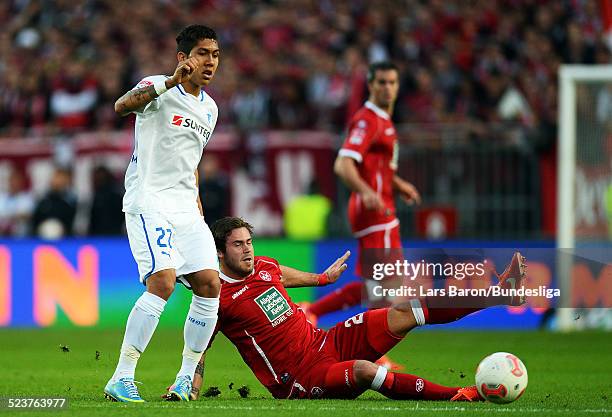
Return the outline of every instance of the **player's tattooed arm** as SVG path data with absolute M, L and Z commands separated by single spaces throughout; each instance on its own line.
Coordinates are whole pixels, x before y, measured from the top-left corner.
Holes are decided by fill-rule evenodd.
M 194 375 L 192 379 L 192 390 L 190 394 L 190 400 L 192 401 L 198 399 L 203 382 L 204 374 L 204 370 L 205 352 L 197 365 Z
M 146 105 L 159 96 L 157 93 L 154 85 L 150 85 L 142 88 L 138 88 L 130 91 L 125 94 L 115 102 L 115 111 L 122 116 L 126 115 L 134 111 L 145 107 Z M 200 66 L 200 60 L 196 57 L 191 57 L 179 62 L 172 77 L 165 80 L 165 85 L 166 89 L 170 89 L 181 83 L 188 81 Z
M 150 85 L 145 87 L 135 89 L 129 91 L 121 97 L 115 102 L 115 112 L 123 116 L 124 116 L 136 110 L 143 108 L 154 99 L 158 97 L 154 85 Z

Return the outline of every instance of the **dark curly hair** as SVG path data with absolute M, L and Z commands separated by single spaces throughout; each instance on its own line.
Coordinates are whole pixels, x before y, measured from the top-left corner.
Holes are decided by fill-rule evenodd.
M 241 218 L 237 217 L 225 217 L 218 220 L 211 226 L 211 231 L 213 235 L 216 247 L 218 251 L 225 253 L 226 249 L 226 240 L 233 230 L 244 227 L 248 230 L 251 236 L 253 233 L 253 226 Z
M 176 38 L 177 46 L 177 52 L 182 52 L 188 55 L 193 48 L 200 40 L 207 39 L 211 39 L 217 41 L 217 36 L 215 30 L 203 25 L 191 25 L 186 27 L 180 32 Z

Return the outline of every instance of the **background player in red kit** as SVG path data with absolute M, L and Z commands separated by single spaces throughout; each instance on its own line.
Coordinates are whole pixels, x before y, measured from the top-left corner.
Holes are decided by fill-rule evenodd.
M 334 168 L 335 172 L 352 191 L 348 207 L 348 215 L 353 234 L 358 240 L 358 247 L 355 274 L 360 277 L 367 278 L 362 276 L 361 263 L 364 249 L 387 248 L 401 248 L 399 221 L 396 216 L 394 198 L 395 192 L 409 204 L 420 203 L 420 195 L 414 186 L 396 175 L 398 152 L 397 134 L 391 118 L 399 87 L 399 73 L 397 67 L 388 61 L 371 64 L 368 73 L 369 99 L 364 105 L 351 119 L 347 136 L 336 160 Z M 313 322 L 317 317 L 338 310 L 360 304 L 363 282 L 352 282 L 308 306 L 308 314 Z
M 275 259 L 254 255 L 251 226 L 242 219 L 226 217 L 213 224 L 212 230 L 218 252 L 222 282 L 218 323 L 214 333 L 221 331 L 237 348 L 244 361 L 275 398 L 355 398 L 368 389 L 373 389 L 392 399 L 451 400 L 471 401 L 480 400 L 475 387 L 448 387 L 436 384 L 414 375 L 391 372 L 373 362 L 399 342 L 412 329 L 420 325 L 452 322 L 481 308 L 435 308 L 436 299 L 425 297 L 389 308 L 366 311 L 338 324 L 328 331 L 316 328 L 307 319 L 303 311 L 290 299 L 285 288 L 328 284 L 335 281 L 347 267 L 344 262 L 349 256 L 348 252 L 321 274 L 302 272 L 279 264 Z M 510 283 L 515 288 L 521 286 L 524 275 L 523 258 L 516 252 L 510 265 L 500 277 L 500 285 L 506 288 Z M 194 378 L 195 398 L 202 383 L 204 356 Z M 523 300 L 499 297 L 490 304 L 521 304 Z

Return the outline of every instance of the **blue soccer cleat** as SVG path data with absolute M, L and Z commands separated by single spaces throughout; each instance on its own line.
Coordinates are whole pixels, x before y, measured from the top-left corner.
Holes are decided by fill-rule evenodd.
M 122 378 L 115 381 L 116 382 L 109 381 L 104 389 L 105 397 L 111 401 L 124 402 L 141 403 L 145 401 L 140 396 L 134 380 L 133 378 Z
M 173 385 L 168 388 L 167 401 L 189 401 L 192 388 L 192 381 L 191 376 L 185 375 L 183 376 L 178 376 L 175 381 Z

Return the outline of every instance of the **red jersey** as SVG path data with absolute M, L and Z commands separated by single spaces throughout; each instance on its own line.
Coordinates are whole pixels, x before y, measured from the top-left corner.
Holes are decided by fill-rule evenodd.
M 296 376 L 301 374 L 317 360 L 317 353 L 324 340 L 326 332 L 316 328 L 307 320 L 305 314 L 290 298 L 281 282 L 281 271 L 277 260 L 257 255 L 254 259 L 254 272 L 243 280 L 235 280 L 220 272 L 221 282 L 219 316 L 217 330 L 222 332 L 237 348 L 244 361 L 252 370 L 258 379 L 272 394 L 275 398 L 287 398 L 291 393 Z
M 398 148 L 397 139 L 397 134 L 389 114 L 368 100 L 363 107 L 352 117 L 349 126 L 348 134 L 338 155 L 352 158 L 358 162 L 358 170 L 361 177 L 369 186 L 381 196 L 386 208 L 383 212 L 366 210 L 358 194 L 353 192 L 349 201 L 349 218 L 354 234 L 359 235 L 373 226 L 381 226 L 395 221 L 395 208 L 392 183 L 397 167 Z

